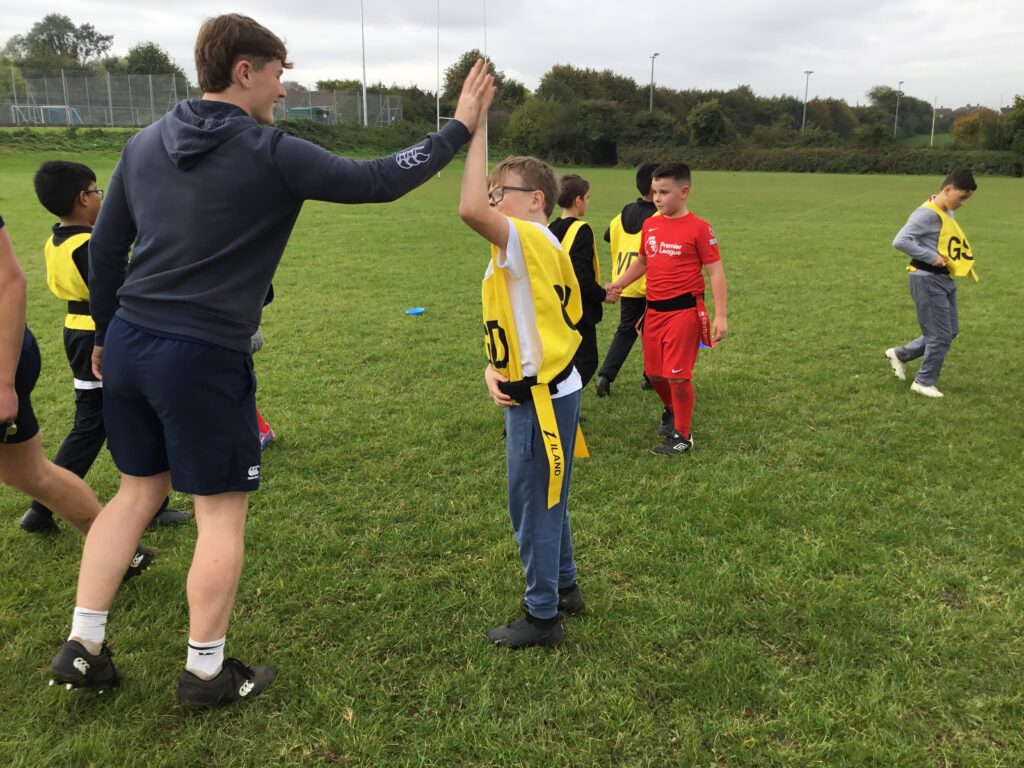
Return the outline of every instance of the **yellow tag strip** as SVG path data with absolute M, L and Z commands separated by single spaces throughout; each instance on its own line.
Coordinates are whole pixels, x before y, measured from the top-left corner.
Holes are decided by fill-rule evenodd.
M 590 453 L 588 447 L 584 438 L 581 426 L 577 424 L 576 440 L 574 446 L 574 458 L 590 458 Z
M 549 478 L 547 498 L 547 508 L 550 509 L 558 504 L 566 471 L 566 458 L 563 450 L 548 384 L 538 384 L 531 387 L 532 398 L 534 403 L 542 438 L 549 465 Z

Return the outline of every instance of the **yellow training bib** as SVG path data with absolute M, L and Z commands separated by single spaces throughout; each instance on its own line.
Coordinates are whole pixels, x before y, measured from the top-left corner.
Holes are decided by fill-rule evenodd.
M 620 212 L 609 224 L 612 261 L 611 265 L 612 281 L 618 280 L 638 255 L 641 242 L 641 232 L 631 234 L 626 232 L 623 227 Z M 646 298 L 646 274 L 622 290 L 621 296 L 627 298 Z
M 938 253 L 946 259 L 946 266 L 952 276 L 957 277 L 969 277 L 975 281 L 979 282 L 979 277 L 974 269 L 975 260 L 970 246 L 963 231 L 953 216 L 929 199 L 923 206 L 932 210 L 940 216 L 941 222 L 938 245 Z

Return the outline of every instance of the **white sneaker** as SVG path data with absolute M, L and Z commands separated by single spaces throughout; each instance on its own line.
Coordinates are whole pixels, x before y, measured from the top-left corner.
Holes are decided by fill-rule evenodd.
M 915 381 L 910 386 L 911 391 L 916 392 L 927 397 L 934 398 L 942 398 L 944 395 L 933 385 L 922 385 Z
M 895 348 L 888 348 L 884 353 L 890 364 L 894 374 L 899 380 L 905 380 L 906 376 L 906 363 L 899 360 L 896 354 Z

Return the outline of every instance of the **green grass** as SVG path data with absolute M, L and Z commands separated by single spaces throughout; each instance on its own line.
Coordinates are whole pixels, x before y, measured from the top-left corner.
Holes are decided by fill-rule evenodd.
M 67 632 L 81 541 L 66 529 L 57 538 L 30 538 L 15 527 L 26 500 L 3 488 L 0 497 L 0 764 L 15 766 L 729 765 L 1015 766 L 1024 763 L 1022 520 L 1021 329 L 1024 325 L 1024 180 L 987 177 L 959 217 L 973 244 L 983 282 L 960 286 L 962 332 L 947 361 L 938 402 L 915 396 L 890 373 L 881 351 L 918 333 L 901 260 L 890 247 L 893 234 L 940 178 L 700 173 L 691 208 L 712 222 L 720 239 L 730 288 L 730 338 L 697 363 L 696 453 L 672 462 L 649 454 L 661 405 L 638 387 L 641 365 L 635 350 L 608 399 L 584 398 L 584 428 L 593 457 L 575 467 L 571 504 L 580 575 L 591 612 L 568 623 L 568 641 L 558 650 L 511 652 L 489 646 L 482 632 L 516 613 L 522 579 L 505 510 L 502 424 L 483 387 L 478 293 L 488 248 L 456 218 L 459 173 L 454 168 L 398 203 L 380 207 L 306 205 L 275 281 L 278 298 L 265 314 L 266 349 L 257 356 L 260 406 L 280 437 L 263 460 L 263 488 L 252 498 L 246 568 L 228 641 L 228 654 L 277 664 L 282 674 L 263 697 L 242 707 L 193 717 L 180 712 L 172 693 L 187 641 L 184 585 L 194 534 L 179 528 L 146 535 L 159 560 L 118 596 L 108 629 L 126 685 L 107 701 L 45 688 L 49 659 Z M 45 357 L 36 399 L 48 452 L 55 450 L 71 417 L 71 387 L 60 341 L 61 307 L 46 291 L 40 248 L 51 220 L 31 195 L 31 174 L 43 155 L 0 155 L 0 205 L 29 278 L 29 318 Z M 587 169 L 597 231 L 634 193 L 630 171 Z M 102 499 L 113 494 L 117 478 L 106 453 L 88 478 Z M 82 155 L 106 183 L 116 156 Z M 619 312 L 611 307 L 599 331 L 603 354 Z M 422 304 L 422 318 L 402 313 Z
M 915 148 L 926 148 L 932 146 L 932 137 L 929 132 L 928 134 L 917 134 L 904 140 L 903 143 L 908 146 Z M 955 141 L 953 135 L 949 133 L 937 133 L 934 137 L 934 146 L 941 148 L 951 148 Z

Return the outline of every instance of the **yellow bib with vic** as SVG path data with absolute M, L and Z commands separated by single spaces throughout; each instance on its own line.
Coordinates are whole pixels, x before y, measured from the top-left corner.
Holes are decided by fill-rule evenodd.
M 641 242 L 641 232 L 631 234 L 626 232 L 623 227 L 620 213 L 611 222 L 609 227 L 612 258 L 612 281 L 618 280 L 632 263 L 639 253 Z M 646 298 L 646 275 L 624 288 L 620 296 L 628 298 Z
M 979 277 L 974 268 L 975 260 L 970 246 L 958 222 L 945 210 L 930 200 L 922 205 L 937 213 L 941 221 L 941 226 L 938 242 L 938 253 L 946 259 L 946 266 L 951 275 L 955 277 L 969 277 L 975 281 L 979 282 Z
M 73 252 L 90 239 L 90 233 L 79 233 L 68 238 L 59 245 L 54 245 L 52 237 L 47 240 L 44 247 L 48 286 L 57 298 L 66 301 L 89 301 L 89 290 L 73 259 Z M 65 317 L 65 328 L 77 330 L 95 330 L 95 324 L 90 315 L 70 313 Z
M 583 315 L 578 284 L 568 254 L 554 246 L 541 230 L 533 224 L 515 219 L 510 219 L 518 234 L 533 301 L 533 317 L 526 320 L 535 325 L 540 344 L 536 381 L 530 388 L 549 463 L 548 508 L 556 505 L 560 498 L 566 470 L 566 459 L 552 405 L 549 383 L 570 365 L 581 340 L 575 326 Z M 500 250 L 492 245 L 490 268 L 482 283 L 483 320 L 486 352 L 491 365 L 514 383 L 524 379 L 520 344 L 507 284 L 512 277 L 496 263 Z

